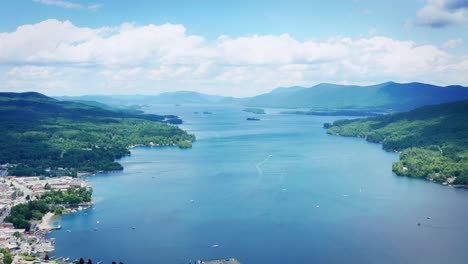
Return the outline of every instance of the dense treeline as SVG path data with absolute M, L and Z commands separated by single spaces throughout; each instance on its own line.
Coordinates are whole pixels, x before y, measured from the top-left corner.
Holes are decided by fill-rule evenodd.
M 401 151 L 400 160 L 392 166 L 395 174 L 416 177 L 423 177 L 440 182 L 445 182 L 450 177 L 457 177 L 453 184 L 468 185 L 468 100 L 458 102 L 425 107 L 408 112 L 355 120 L 339 120 L 331 124 L 325 124 L 324 127 L 328 129 L 326 133 L 344 136 L 362 137 L 371 142 L 382 143 L 384 149 L 390 151 Z
M 13 255 L 8 250 L 4 248 L 0 248 L 0 253 L 3 254 L 3 263 L 6 264 L 11 264 L 13 261 Z
M 357 110 L 329 110 L 317 111 L 313 110 L 303 111 L 296 110 L 292 111 L 282 111 L 281 114 L 287 114 L 306 115 L 327 116 L 356 116 L 360 117 L 365 116 L 369 117 L 370 116 L 378 116 L 384 114 L 381 112 L 359 111 Z
M 55 205 L 74 206 L 85 203 L 90 203 L 92 198 L 92 190 L 88 190 L 85 188 L 77 188 L 79 189 L 72 190 L 70 189 L 65 192 L 58 190 L 53 190 L 46 192 L 41 195 L 39 199 L 46 202 L 48 204 Z
M 56 214 L 61 214 L 63 209 L 85 203 L 91 202 L 92 191 L 84 188 L 79 188 L 75 190 L 69 190 L 65 192 L 52 190 L 41 195 L 38 200 L 30 201 L 27 203 L 15 205 L 11 208 L 9 216 L 5 220 L 6 222 L 10 222 L 17 228 L 29 230 L 31 226 L 31 220 L 41 220 L 44 214 L 48 212 L 53 212 Z
M 15 228 L 24 229 L 29 230 L 31 226 L 31 220 L 40 220 L 44 214 L 50 211 L 50 208 L 45 201 L 41 201 L 35 200 L 37 201 L 30 201 L 24 204 L 19 204 L 11 208 L 10 215 L 4 220 L 13 224 Z
M 190 147 L 194 137 L 177 127 L 163 123 L 169 121 L 173 123 L 181 123 L 176 116 L 145 115 L 122 111 L 111 111 L 92 106 L 71 102 L 63 102 L 35 93 L 16 94 L 12 93 L 0 93 L 0 128 L 2 135 L 0 139 L 0 164 L 10 163 L 16 166 L 9 168 L 9 174 L 18 176 L 39 175 L 73 175 L 78 171 L 87 171 L 91 172 L 102 171 L 119 170 L 123 167 L 113 160 L 129 154 L 128 147 L 132 145 L 177 145 L 183 148 Z

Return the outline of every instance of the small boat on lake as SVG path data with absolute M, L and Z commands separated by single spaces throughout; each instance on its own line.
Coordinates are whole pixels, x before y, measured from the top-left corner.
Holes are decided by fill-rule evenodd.
M 249 117 L 245 120 L 250 121 L 260 121 L 260 119 L 252 117 Z

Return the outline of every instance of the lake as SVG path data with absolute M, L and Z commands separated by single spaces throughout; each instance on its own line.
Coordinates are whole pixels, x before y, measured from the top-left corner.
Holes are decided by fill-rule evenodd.
M 323 117 L 279 114 L 279 110 L 267 109 L 267 115 L 256 115 L 244 112 L 237 106 L 170 105 L 147 107 L 146 112 L 179 115 L 185 122 L 182 127 L 198 137 L 192 149 L 184 150 L 172 147 L 158 148 L 141 147 L 132 150 L 132 155 L 119 160 L 125 169 L 121 172 L 109 173 L 88 177 L 94 189 L 95 207 L 80 212 L 63 216 L 61 220 L 62 230 L 53 232 L 50 236 L 57 238 L 55 255 L 73 258 L 83 257 L 106 263 L 121 261 L 126 264 L 141 263 L 183 264 L 200 258 L 204 260 L 235 257 L 245 264 L 254 263 L 284 264 L 289 263 L 465 263 L 468 258 L 468 190 L 457 189 L 421 180 L 397 176 L 391 172 L 391 164 L 398 160 L 398 154 L 384 152 L 378 144 L 369 143 L 361 139 L 327 135 L 321 124 L 344 117 Z M 259 117 L 262 121 L 246 121 L 246 117 Z M 213 114 L 202 114 L 206 110 Z

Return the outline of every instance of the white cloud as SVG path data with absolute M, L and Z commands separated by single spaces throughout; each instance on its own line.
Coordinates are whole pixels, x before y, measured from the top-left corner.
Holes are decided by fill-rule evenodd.
M 447 26 L 452 25 L 466 23 L 468 20 L 468 0 L 427 0 L 425 6 L 417 12 L 416 18 L 410 21 L 410 24 L 421 26 L 425 26 L 429 27 L 438 28 Z
M 466 77 L 468 57 L 449 54 L 450 48 L 464 44 L 458 40 L 450 40 L 440 48 L 434 45 L 398 40 L 382 36 L 372 36 L 359 38 L 333 37 L 328 39 L 300 41 L 287 34 L 277 35 L 256 35 L 237 37 L 221 36 L 215 40 L 208 40 L 201 36 L 187 34 L 185 26 L 173 24 L 153 25 L 138 25 L 126 23 L 116 27 L 87 28 L 74 25 L 70 22 L 51 19 L 36 24 L 19 26 L 16 31 L 0 33 L 0 82 L 12 84 L 1 89 L 38 89 L 43 92 L 50 92 L 47 87 L 56 87 L 50 84 L 63 84 L 74 93 L 115 93 L 118 87 L 120 93 L 154 93 L 162 91 L 188 89 L 215 93 L 237 95 L 250 95 L 267 91 L 277 86 L 300 85 L 310 85 L 321 82 L 334 82 L 367 83 L 391 80 L 400 81 L 421 81 L 439 84 L 468 84 Z
M 102 7 L 102 4 L 90 4 L 92 5 L 88 5 L 87 8 L 88 9 L 92 11 L 96 11 Z
M 33 0 L 34 2 L 46 5 L 51 5 L 60 7 L 65 8 L 80 8 L 84 7 L 82 5 L 66 1 L 56 0 Z
M 55 6 L 68 9 L 88 9 L 92 11 L 95 11 L 99 9 L 102 5 L 100 4 L 96 4 L 84 5 L 68 1 L 58 0 L 33 0 L 33 2 L 39 3 L 44 5 Z
M 463 39 L 459 38 L 455 39 L 452 39 L 448 40 L 443 44 L 443 48 L 446 49 L 451 49 L 456 48 L 464 44 L 464 43 Z

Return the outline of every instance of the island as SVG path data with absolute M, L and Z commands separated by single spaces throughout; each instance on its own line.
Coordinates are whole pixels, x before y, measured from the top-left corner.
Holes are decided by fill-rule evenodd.
M 248 121 L 260 121 L 260 119 L 252 117 L 249 117 L 245 119 Z
M 258 108 L 244 108 L 243 111 L 246 112 L 256 114 L 265 114 L 265 113 L 264 109 Z
M 352 137 L 361 137 L 370 142 L 381 143 L 384 150 L 400 152 L 400 160 L 392 165 L 392 169 L 397 175 L 423 178 L 444 184 L 459 187 L 468 187 L 468 100 L 456 102 L 423 107 L 411 111 L 361 119 L 347 120 L 338 120 L 332 123 L 323 124 L 328 134 Z

